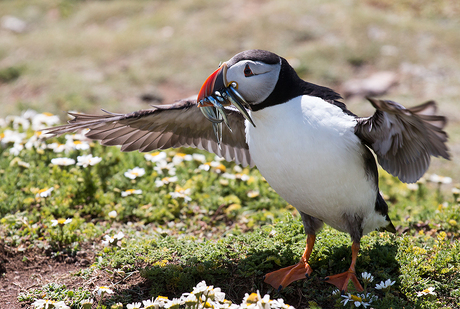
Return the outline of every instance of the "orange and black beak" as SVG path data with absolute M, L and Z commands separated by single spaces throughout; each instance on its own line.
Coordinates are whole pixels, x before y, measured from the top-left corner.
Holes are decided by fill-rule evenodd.
M 222 90 L 228 86 L 227 83 L 226 76 L 227 68 L 227 64 L 224 62 L 221 66 L 208 77 L 202 86 L 198 95 L 197 99 L 198 107 L 213 106 L 215 105 L 208 101 L 208 98 L 215 95 L 215 91 Z M 231 104 L 229 102 L 225 102 L 223 105 L 227 106 Z
M 224 106 L 234 105 L 241 113 L 245 119 L 247 119 L 255 128 L 255 124 L 245 108 L 250 108 L 249 105 L 237 90 L 237 83 L 232 81 L 228 82 L 226 77 L 228 65 L 224 62 L 221 66 L 208 77 L 201 88 L 197 98 L 197 106 L 200 107 L 203 114 L 207 119 L 215 124 L 223 122 L 230 128 L 225 111 Z

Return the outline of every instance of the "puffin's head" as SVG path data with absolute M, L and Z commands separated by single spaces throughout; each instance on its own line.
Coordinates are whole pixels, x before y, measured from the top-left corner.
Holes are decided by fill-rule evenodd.
M 254 124 L 245 109 L 252 109 L 252 107 L 263 102 L 267 99 L 274 89 L 278 81 L 281 68 L 282 60 L 278 55 L 264 50 L 249 50 L 237 54 L 228 61 L 223 63 L 220 67 L 207 78 L 200 91 L 197 99 L 198 103 L 198 107 L 205 108 L 204 114 L 211 121 L 216 121 L 218 117 L 208 117 L 211 108 L 216 108 L 220 111 L 219 106 L 227 106 L 232 104 L 241 111 L 247 120 Z

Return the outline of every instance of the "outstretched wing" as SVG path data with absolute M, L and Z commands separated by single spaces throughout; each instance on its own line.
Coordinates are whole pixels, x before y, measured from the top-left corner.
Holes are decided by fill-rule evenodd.
M 103 115 L 97 115 L 70 113 L 74 118 L 65 125 L 46 129 L 47 133 L 55 136 L 75 131 L 81 129 L 91 129 L 85 136 L 91 139 L 100 140 L 102 145 L 121 145 L 121 151 L 134 151 L 147 152 L 157 149 L 164 149 L 182 147 L 191 147 L 206 150 L 224 158 L 228 161 L 233 161 L 244 166 L 254 165 L 249 153 L 245 137 L 244 117 L 237 111 L 226 107 L 227 116 L 233 132 L 231 132 L 223 125 L 223 135 L 220 149 L 214 135 L 211 122 L 206 119 L 199 110 L 195 100 L 183 100 L 171 105 L 155 106 L 151 109 L 138 111 L 127 114 L 116 114 L 107 112 Z
M 427 170 L 431 160 L 430 156 L 440 156 L 449 160 L 449 153 L 446 145 L 447 135 L 443 130 L 447 120 L 444 116 L 436 115 L 436 103 L 432 100 L 421 105 L 406 109 L 401 105 L 391 101 L 368 99 L 377 110 L 373 116 L 366 118 L 357 118 L 357 124 L 355 128 L 355 134 L 376 153 L 380 165 L 389 173 L 408 183 L 416 182 Z

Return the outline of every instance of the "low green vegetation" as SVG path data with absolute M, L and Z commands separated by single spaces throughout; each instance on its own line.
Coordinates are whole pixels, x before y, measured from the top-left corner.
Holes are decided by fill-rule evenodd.
M 398 231 L 398 235 L 375 231 L 363 238 L 356 272 L 366 287 L 365 294 L 356 294 L 352 287 L 347 295 L 334 294 L 335 287 L 318 279 L 346 270 L 351 260 L 349 236 L 327 227 L 319 234 L 310 261 L 314 272 L 310 278 L 296 282 L 279 292 L 262 283 L 265 273 L 297 262 L 304 250 L 305 238 L 300 218 L 296 211 L 276 194 L 256 169 L 244 168 L 217 158 L 213 155 L 191 149 L 178 149 L 146 154 L 120 152 L 117 147 L 103 147 L 79 134 L 45 140 L 35 131 L 59 121 L 55 116 L 48 114 L 35 114 L 30 111 L 22 116 L 11 116 L 0 120 L 0 175 L 0 236 L 4 244 L 20 252 L 35 250 L 52 259 L 60 260 L 77 255 L 81 248 L 91 243 L 97 250 L 93 264 L 72 274 L 81 279 L 81 286 L 69 288 L 62 284 L 50 284 L 19 294 L 18 301 L 25 304 L 48 300 L 64 303 L 72 308 L 83 308 L 83 302 L 91 300 L 99 308 L 116 308 L 160 296 L 173 299 L 193 290 L 201 280 L 221 289 L 234 304 L 249 301 L 251 293 L 259 291 L 298 308 L 338 308 L 369 304 L 374 308 L 455 308 L 460 306 L 460 225 L 459 189 L 450 189 L 451 178 L 434 175 L 428 176 L 415 185 L 405 185 L 381 170 L 380 185 L 383 193 L 390 206 L 390 215 Z M 122 289 L 116 284 L 137 273 L 148 286 L 148 295 L 139 296 L 135 288 Z M 93 280 L 102 273 L 112 282 L 109 293 L 98 294 L 85 283 Z M 362 280 L 362 273 L 368 273 L 373 277 Z

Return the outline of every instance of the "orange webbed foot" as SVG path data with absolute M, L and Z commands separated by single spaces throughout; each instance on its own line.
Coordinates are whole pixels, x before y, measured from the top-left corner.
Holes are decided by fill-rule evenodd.
M 350 270 L 347 270 L 349 271 L 343 273 L 331 276 L 324 278 L 324 281 L 334 285 L 342 292 L 346 292 L 347 290 L 349 281 L 351 280 L 357 291 L 360 292 L 364 291 L 364 290 L 358 280 L 356 275 L 354 271 Z
M 301 259 L 297 264 L 287 267 L 278 270 L 270 273 L 266 274 L 264 278 L 264 282 L 269 284 L 273 287 L 279 291 L 291 283 L 298 280 L 304 279 L 312 273 L 312 269 L 308 263 L 309 258 L 313 248 L 316 236 L 313 234 L 309 234 L 306 243 L 306 247 Z
M 279 291 L 291 283 L 295 281 L 307 278 L 312 273 L 312 269 L 308 263 L 302 261 L 294 265 L 280 269 L 276 271 L 266 274 L 264 278 L 264 282 L 270 284 L 271 286 Z

